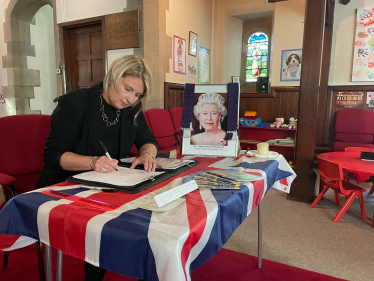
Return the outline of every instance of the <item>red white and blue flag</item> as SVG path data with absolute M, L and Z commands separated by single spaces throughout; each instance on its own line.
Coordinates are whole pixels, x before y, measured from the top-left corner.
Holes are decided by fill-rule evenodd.
M 245 156 L 234 159 L 197 158 L 200 164 L 182 173 L 176 178 L 171 178 L 140 193 L 132 194 L 119 192 L 107 193 L 82 187 L 83 186 L 65 182 L 55 186 L 19 195 L 9 201 L 0 213 L 0 233 L 18 236 L 0 235 L 0 239 L 7 236 L 9 244 L 5 245 L 0 240 L 0 249 L 10 250 L 26 246 L 38 240 L 69 255 L 79 258 L 97 266 L 138 279 L 163 281 L 170 280 L 191 280 L 190 273 L 217 253 L 237 228 L 257 205 L 272 186 L 283 191 L 289 191 L 289 187 L 296 175 L 283 157 L 279 155 L 276 159 L 260 159 Z M 196 190 L 186 195 L 186 202 L 169 211 L 161 213 L 138 208 L 139 202 L 145 198 L 181 184 L 183 176 L 203 170 L 223 169 L 235 168 L 245 172 L 261 175 L 265 178 L 240 187 L 240 190 L 216 190 L 206 189 Z M 62 191 L 82 200 L 71 200 L 48 195 L 42 192 L 50 189 Z M 117 206 L 116 210 L 110 210 L 85 204 L 83 199 L 94 200 Z

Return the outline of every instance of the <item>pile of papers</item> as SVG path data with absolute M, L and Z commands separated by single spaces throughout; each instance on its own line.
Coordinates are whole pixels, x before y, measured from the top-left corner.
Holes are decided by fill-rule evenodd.
M 288 137 L 284 139 L 271 139 L 267 141 L 269 144 L 270 145 L 285 145 L 294 146 L 295 144 L 295 140 L 293 139 L 294 138 Z

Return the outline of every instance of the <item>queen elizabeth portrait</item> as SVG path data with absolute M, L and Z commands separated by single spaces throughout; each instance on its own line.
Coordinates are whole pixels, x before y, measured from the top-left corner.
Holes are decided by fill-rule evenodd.
M 225 100 L 223 96 L 219 94 L 215 93 L 204 93 L 199 96 L 198 101 L 194 107 L 194 114 L 196 118 L 199 123 L 199 129 L 204 131 L 203 132 L 196 134 L 191 137 L 191 145 L 212 145 L 223 146 L 227 145 L 227 141 L 225 141 L 226 132 L 221 128 L 221 124 L 223 120 L 227 114 L 227 110 L 224 104 Z

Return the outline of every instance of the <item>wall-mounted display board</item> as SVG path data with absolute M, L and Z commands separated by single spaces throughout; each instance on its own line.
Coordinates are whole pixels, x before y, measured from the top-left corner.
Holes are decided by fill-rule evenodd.
M 200 46 L 199 47 L 199 55 L 198 62 L 199 66 L 198 75 L 198 82 L 201 83 L 209 84 L 210 82 L 210 50 L 204 47 Z
M 352 71 L 352 81 L 370 81 L 374 82 L 374 7 L 362 7 L 357 9 L 357 20 L 356 24 L 355 45 L 353 64 Z
M 364 92 L 337 92 L 336 95 L 335 103 L 335 107 L 336 109 L 357 108 L 363 108 L 364 94 Z
M 138 9 L 133 11 L 130 11 L 107 15 L 105 15 L 105 23 L 106 49 L 109 50 L 117 49 L 136 48 L 140 48 L 139 22 L 139 13 Z

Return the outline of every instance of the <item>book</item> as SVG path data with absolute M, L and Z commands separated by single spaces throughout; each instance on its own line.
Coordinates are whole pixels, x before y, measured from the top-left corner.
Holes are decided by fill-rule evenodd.
M 190 160 L 179 159 L 167 158 L 157 157 L 156 159 L 161 166 L 162 164 L 162 168 L 161 169 L 169 170 L 173 170 L 185 165 L 195 162 L 196 161 Z M 131 163 L 131 164 L 138 158 L 136 157 L 130 157 L 128 158 L 123 158 L 119 160 L 123 163 Z
M 124 167 L 118 167 L 118 171 L 112 171 L 108 173 L 99 173 L 95 171 L 91 171 L 78 174 L 71 177 L 66 180 L 70 181 L 84 183 L 94 183 L 99 186 L 103 184 L 106 186 L 117 187 L 132 187 L 137 185 L 148 180 L 154 180 L 155 177 L 164 173 L 163 171 L 155 172 L 148 172 L 144 170 L 136 169 L 131 169 Z

